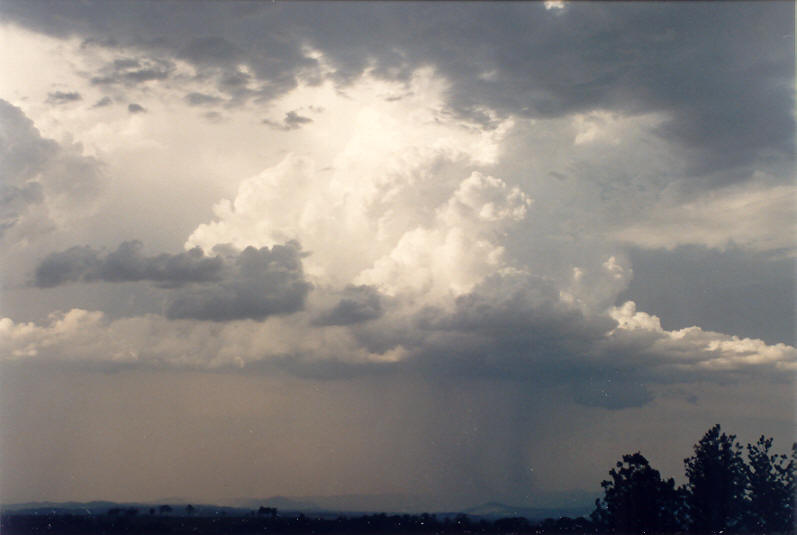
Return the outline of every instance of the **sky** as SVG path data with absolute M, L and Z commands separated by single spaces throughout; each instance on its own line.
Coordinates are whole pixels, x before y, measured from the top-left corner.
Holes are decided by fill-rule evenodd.
M 600 492 L 600 482 L 622 454 L 640 451 L 664 474 L 683 482 L 683 458 L 715 422 L 747 443 L 766 433 L 785 452 L 794 438 L 795 350 L 794 3 L 380 2 L 131 2 L 4 0 L 0 6 L 0 191 L 0 502 L 91 500 L 233 503 L 239 498 L 361 496 L 380 507 L 462 508 L 489 501 L 531 506 L 560 505 L 567 496 Z

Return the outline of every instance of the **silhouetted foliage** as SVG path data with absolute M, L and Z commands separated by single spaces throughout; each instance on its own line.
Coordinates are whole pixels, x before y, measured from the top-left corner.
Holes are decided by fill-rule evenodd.
M 601 485 L 605 492 L 604 498 L 596 501 L 596 509 L 591 518 L 598 526 L 611 533 L 675 532 L 680 526 L 678 514 L 682 509 L 682 493 L 676 490 L 673 478 L 663 481 L 659 472 L 651 467 L 648 461 L 640 452 L 629 455 L 624 455 L 621 462 L 617 462 L 616 468 L 609 471 L 611 479 L 603 481 Z
M 769 454 L 773 440 L 762 435 L 755 444 L 747 444 L 748 460 L 747 474 L 749 485 L 747 524 L 751 529 L 760 530 L 766 533 L 786 531 L 793 527 L 794 490 L 793 485 L 795 465 L 794 460 L 789 461 L 787 455 Z
M 278 509 L 271 507 L 267 507 L 261 506 L 258 510 L 258 515 L 263 516 L 267 515 L 273 518 L 277 516 Z
M 687 509 L 689 517 L 689 527 L 691 531 L 701 533 L 717 533 L 721 531 L 736 530 L 740 528 L 745 516 L 745 498 L 747 482 L 747 471 L 742 454 L 742 446 L 735 441 L 735 435 L 725 435 L 718 424 L 707 431 L 703 438 L 694 446 L 694 456 L 685 459 L 687 483 Z

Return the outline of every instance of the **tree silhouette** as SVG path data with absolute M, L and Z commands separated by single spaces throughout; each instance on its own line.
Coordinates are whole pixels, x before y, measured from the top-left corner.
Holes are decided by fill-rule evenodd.
M 687 507 L 691 532 L 714 533 L 738 528 L 745 517 L 745 494 L 747 483 L 747 468 L 742 457 L 742 446 L 735 441 L 735 435 L 725 435 L 718 424 L 707 431 L 703 438 L 694 447 L 694 456 L 685 459 L 687 483 Z
M 273 518 L 271 519 L 276 518 L 278 511 L 276 508 L 270 507 L 260 506 L 258 510 L 258 515 L 263 516 L 267 515 Z
M 681 508 L 681 493 L 676 490 L 673 478 L 663 481 L 659 472 L 651 467 L 648 461 L 640 452 L 622 456 L 622 462 L 618 461 L 616 467 L 609 472 L 611 479 L 603 481 L 601 485 L 605 492 L 603 500 L 596 500 L 596 509 L 592 515 L 592 520 L 605 530 L 616 533 L 635 533 L 673 531 L 677 530 L 679 526 L 677 515 Z
M 748 520 L 750 528 L 766 532 L 785 531 L 791 528 L 793 524 L 793 509 L 794 501 L 793 484 L 795 464 L 793 459 L 790 463 L 787 455 L 769 454 L 773 440 L 762 435 L 755 444 L 747 444 L 749 464 L 748 469 L 749 493 L 749 505 Z

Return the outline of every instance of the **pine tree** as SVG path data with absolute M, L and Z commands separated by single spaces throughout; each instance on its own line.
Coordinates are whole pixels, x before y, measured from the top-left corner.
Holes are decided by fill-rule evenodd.
M 701 533 L 715 533 L 739 528 L 744 520 L 746 505 L 745 498 L 747 482 L 747 468 L 742 457 L 742 446 L 735 441 L 735 435 L 725 435 L 718 424 L 709 430 L 694 448 L 694 456 L 685 459 L 687 483 L 687 507 L 691 531 Z
M 672 532 L 679 529 L 677 514 L 680 509 L 681 495 L 675 488 L 673 479 L 662 480 L 659 472 L 651 467 L 645 457 L 638 452 L 631 455 L 624 455 L 621 462 L 617 462 L 616 468 L 609 471 L 611 480 L 603 481 L 601 485 L 605 492 L 604 500 L 596 500 L 596 509 L 592 516 L 592 520 L 611 532 L 619 533 Z
M 769 454 L 774 439 L 766 438 L 762 435 L 755 444 L 747 444 L 748 460 L 749 502 L 748 523 L 750 528 L 768 533 L 788 530 L 792 526 L 790 515 L 793 503 L 793 497 L 790 480 L 793 470 L 793 463 L 789 463 L 786 455 Z

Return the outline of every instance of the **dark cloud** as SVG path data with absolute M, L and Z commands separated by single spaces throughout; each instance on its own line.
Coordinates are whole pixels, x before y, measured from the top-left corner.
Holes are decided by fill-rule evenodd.
M 644 405 L 654 399 L 646 384 L 663 380 L 655 373 L 644 373 L 634 365 L 636 355 L 627 350 L 613 352 L 601 347 L 608 333 L 617 323 L 607 316 L 589 317 L 559 301 L 556 289 L 547 281 L 532 276 L 518 278 L 494 276 L 468 294 L 459 297 L 452 311 L 428 308 L 410 317 L 397 317 L 388 310 L 379 318 L 364 324 L 353 324 L 352 332 L 367 350 L 381 354 L 401 346 L 410 355 L 399 363 L 387 362 L 380 365 L 393 373 L 418 374 L 432 381 L 469 380 L 488 380 L 539 388 L 561 385 L 569 389 L 574 400 L 580 404 L 616 410 Z M 345 361 L 324 368 L 328 373 L 335 369 L 342 378 L 352 374 L 375 374 L 379 368 L 347 367 Z M 323 318 L 337 318 L 330 310 Z M 366 296 L 373 291 L 358 290 Z
M 634 277 L 625 291 L 618 296 L 618 302 L 634 300 L 640 309 L 660 316 L 664 329 L 679 329 L 695 325 L 722 332 L 731 332 L 743 337 L 760 338 L 771 344 L 781 342 L 797 346 L 795 306 L 794 260 L 736 248 L 720 251 L 698 246 L 682 246 L 669 251 L 665 250 L 630 249 L 629 253 L 634 269 Z
M 349 325 L 363 322 L 381 317 L 384 312 L 382 304 L 382 297 L 376 288 L 367 285 L 355 286 L 346 286 L 340 300 L 334 307 L 324 312 L 313 322 L 317 325 L 325 326 L 340 325 Z
M 96 85 L 107 85 L 120 84 L 129 86 L 151 81 L 160 81 L 168 79 L 175 67 L 171 60 L 154 58 L 142 58 L 138 59 L 130 58 L 118 58 L 102 67 L 99 72 L 91 77 L 91 82 Z
M 185 48 L 180 51 L 179 56 L 196 64 L 217 65 L 221 65 L 240 60 L 244 58 L 244 52 L 231 42 L 223 38 L 217 37 L 208 37 L 192 40 Z
M 699 3 L 687 4 L 645 3 L 621 6 L 610 3 L 571 2 L 563 12 L 551 13 L 541 3 L 377 4 L 294 4 L 277 6 L 243 4 L 195 3 L 183 10 L 169 5 L 41 3 L 10 1 L 4 6 L 6 18 L 55 35 L 79 34 L 101 42 L 112 38 L 121 46 L 132 46 L 192 62 L 203 76 L 215 77 L 219 89 L 238 99 L 271 99 L 295 87 L 299 78 L 314 84 L 322 78 L 317 60 L 306 54 L 308 46 L 322 51 L 339 85 L 357 78 L 367 67 L 376 75 L 404 81 L 420 66 L 431 65 L 452 82 L 449 93 L 452 111 L 489 125 L 493 120 L 482 112 L 485 105 L 503 113 L 545 118 L 599 108 L 630 114 L 655 111 L 670 117 L 659 133 L 679 146 L 693 174 L 707 176 L 701 187 L 741 180 L 757 167 L 788 163 L 793 159 L 794 5 L 789 3 Z M 249 92 L 241 87 L 250 77 L 260 88 Z M 250 68 L 245 75 L 236 69 L 241 63 Z
M 221 321 L 241 319 L 262 319 L 272 315 L 287 314 L 301 310 L 311 286 L 304 279 L 301 262 L 301 251 L 298 244 L 292 242 L 285 245 L 276 245 L 272 248 L 265 247 L 258 249 L 248 246 L 230 264 L 223 280 L 217 284 L 186 288 L 175 293 L 167 304 L 166 315 L 170 318 L 188 318 L 204 320 Z
M 188 104 L 192 106 L 197 106 L 214 105 L 223 102 L 223 99 L 214 96 L 196 92 L 193 92 L 186 95 L 185 99 Z
M 128 112 L 132 114 L 141 113 L 147 112 L 146 111 L 146 109 L 142 106 L 136 103 L 132 103 L 128 105 Z
M 104 107 L 109 105 L 113 102 L 111 98 L 107 96 L 106 96 L 96 102 L 93 107 L 97 108 L 100 107 Z
M 61 252 L 53 253 L 44 258 L 36 269 L 33 284 L 41 288 L 53 287 L 72 282 L 93 282 L 97 281 L 116 282 L 149 281 L 165 287 L 177 287 L 188 283 L 218 281 L 221 277 L 223 262 L 220 257 L 208 257 L 198 248 L 182 253 L 172 255 L 165 254 L 149 257 L 142 255 L 143 244 L 137 241 L 123 242 L 114 252 L 104 254 L 87 246 L 76 246 Z
M 47 102 L 51 104 L 63 104 L 82 100 L 82 96 L 77 92 L 68 92 L 56 91 L 48 94 Z
M 300 115 L 294 110 L 287 112 L 282 122 L 280 123 L 265 119 L 261 122 L 275 128 L 286 131 L 298 129 L 305 124 L 311 123 L 312 119 Z
M 140 241 L 123 242 L 115 251 L 105 254 L 87 246 L 79 246 L 48 255 L 36 268 L 32 284 L 41 288 L 49 288 L 73 282 L 128 282 L 145 281 L 170 290 L 166 297 L 166 316 L 170 318 L 186 318 L 217 321 L 244 319 L 262 319 L 270 315 L 293 313 L 303 308 L 305 299 L 311 287 L 304 279 L 301 262 L 302 251 L 296 242 L 257 249 L 249 247 L 239 252 L 230 247 L 218 247 L 214 249 L 215 256 L 206 256 L 199 247 L 183 253 L 144 256 Z
M 221 122 L 224 120 L 224 116 L 220 113 L 216 111 L 209 111 L 203 114 L 203 116 L 209 121 L 215 123 Z

